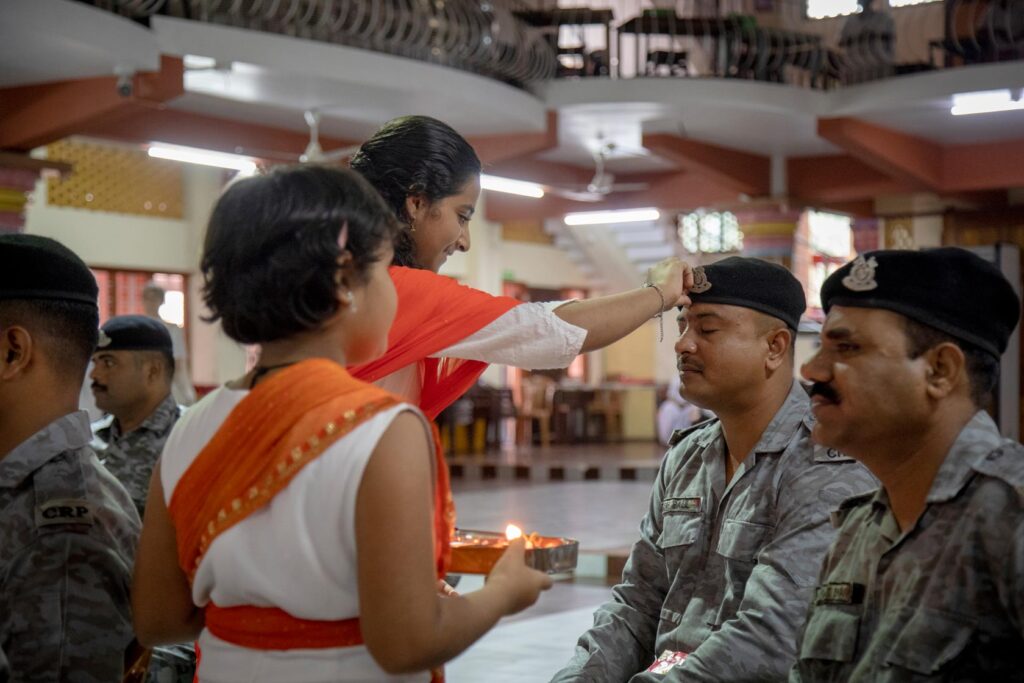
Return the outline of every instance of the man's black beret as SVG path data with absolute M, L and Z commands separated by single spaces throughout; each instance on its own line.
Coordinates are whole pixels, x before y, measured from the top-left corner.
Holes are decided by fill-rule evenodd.
M 157 320 L 143 315 L 123 315 L 110 318 L 101 328 L 96 351 L 162 351 L 173 355 L 172 339 L 164 324 Z
M 712 264 L 694 269 L 695 284 L 688 294 L 693 304 L 705 303 L 726 304 L 749 308 L 782 320 L 790 328 L 795 331 L 806 308 L 806 301 L 802 285 L 789 270 L 779 265 L 755 258 L 743 257 L 729 257 Z
M 84 262 L 74 252 L 55 240 L 37 235 L 8 234 L 0 236 L 0 300 L 58 300 L 85 303 L 97 307 L 98 288 L 94 276 Z
M 893 311 L 983 349 L 998 358 L 1004 350 L 1020 316 L 1020 302 L 1011 285 L 994 264 L 966 250 L 954 247 L 919 250 L 883 250 L 864 253 L 832 274 L 822 286 L 821 299 L 826 313 L 834 306 L 878 308 Z

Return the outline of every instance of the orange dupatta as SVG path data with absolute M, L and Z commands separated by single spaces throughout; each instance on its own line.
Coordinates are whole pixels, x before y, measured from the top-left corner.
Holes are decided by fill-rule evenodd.
M 377 387 L 353 379 L 343 367 L 324 359 L 311 359 L 283 370 L 256 387 L 238 404 L 184 474 L 172 494 L 169 511 L 176 530 L 179 563 L 191 581 L 209 547 L 216 537 L 268 503 L 298 472 L 340 438 L 377 413 L 400 403 L 400 399 Z M 357 619 L 329 622 L 298 619 L 276 608 L 242 607 L 219 608 L 211 603 L 206 609 L 206 627 L 215 635 L 234 644 L 261 649 L 344 647 L 363 643 Z M 435 555 L 439 577 L 445 576 L 454 514 L 446 467 L 435 436 Z
M 487 363 L 469 360 L 429 357 L 475 333 L 521 303 L 510 297 L 497 297 L 460 284 L 449 278 L 426 270 L 392 266 L 389 270 L 398 295 L 398 305 L 395 319 L 389 334 L 388 349 L 383 356 L 369 363 L 350 368 L 353 376 L 368 382 L 373 382 L 415 363 L 423 361 L 422 389 L 419 407 L 431 420 L 468 390 L 487 367 Z

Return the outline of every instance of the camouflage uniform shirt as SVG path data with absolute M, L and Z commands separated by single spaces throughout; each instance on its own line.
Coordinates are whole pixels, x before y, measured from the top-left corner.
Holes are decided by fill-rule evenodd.
M 737 469 L 731 482 L 726 482 L 726 445 L 720 422 L 714 421 L 675 434 L 653 490 L 649 511 L 641 522 L 641 537 L 632 550 L 620 584 L 613 589 L 613 599 L 595 613 L 594 626 L 579 639 L 574 657 L 553 681 L 651 682 L 656 681 L 784 681 L 796 657 L 795 644 L 824 555 L 834 536 L 829 514 L 846 498 L 877 488 L 877 481 L 859 464 L 835 452 L 812 446 L 810 401 L 797 382 L 752 451 Z M 657 655 L 666 650 L 687 652 L 687 659 L 665 675 L 645 672 Z
M 0 635 L 0 646 L 9 661 L 13 682 L 45 682 L 108 683 L 121 679 L 125 649 L 133 637 L 129 593 L 133 560 L 140 522 L 127 492 L 99 462 L 89 446 L 90 430 L 86 412 L 75 412 L 56 420 L 0 459 Z
M 1024 679 L 1024 447 L 1002 438 L 989 415 L 980 411 L 959 435 L 936 476 L 926 500 L 926 509 L 913 526 L 901 534 L 884 490 L 847 501 L 835 517 L 840 533 L 827 555 L 800 646 L 798 662 L 791 675 L 790 681 L 1003 681 Z
M 143 516 L 152 472 L 171 430 L 184 409 L 176 403 L 170 393 L 139 427 L 129 433 L 123 433 L 116 418 L 110 414 L 92 425 L 94 438 L 92 445 L 103 463 L 127 489 L 141 517 Z

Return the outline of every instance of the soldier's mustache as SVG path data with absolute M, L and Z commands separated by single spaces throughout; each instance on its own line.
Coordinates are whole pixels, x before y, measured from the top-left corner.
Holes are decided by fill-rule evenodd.
M 94 391 L 106 391 L 107 387 L 104 385 L 100 384 L 96 382 L 91 383 L 91 389 Z
M 840 399 L 838 394 L 830 384 L 819 382 L 814 382 L 809 391 L 809 396 L 812 397 L 819 395 L 831 402 L 838 403 Z
M 686 370 L 700 372 L 704 370 L 704 366 L 702 364 L 694 362 L 690 357 L 679 357 L 677 360 L 677 370 L 682 371 Z

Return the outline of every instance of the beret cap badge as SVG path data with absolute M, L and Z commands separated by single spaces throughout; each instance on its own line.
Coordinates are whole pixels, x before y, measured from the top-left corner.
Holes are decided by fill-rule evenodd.
M 878 284 L 875 278 L 875 271 L 878 265 L 875 258 L 865 259 L 863 255 L 859 255 L 852 264 L 850 272 L 842 280 L 842 284 L 848 289 L 852 291 L 869 291 L 877 288 Z
M 690 291 L 694 293 L 703 293 L 711 289 L 712 285 L 708 280 L 703 266 L 699 266 L 693 269 L 694 284 Z
M 99 333 L 97 345 L 98 348 L 104 348 L 108 346 L 112 343 L 112 339 L 101 329 Z

